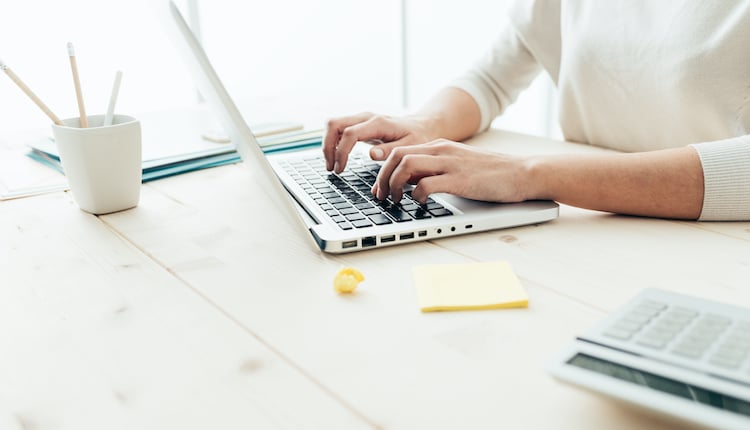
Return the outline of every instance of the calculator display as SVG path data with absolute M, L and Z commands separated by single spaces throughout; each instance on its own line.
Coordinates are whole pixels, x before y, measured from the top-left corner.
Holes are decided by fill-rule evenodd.
M 582 353 L 578 353 L 567 362 L 568 364 L 639 385 L 709 406 L 744 416 L 750 417 L 750 402 L 720 393 L 633 368 Z

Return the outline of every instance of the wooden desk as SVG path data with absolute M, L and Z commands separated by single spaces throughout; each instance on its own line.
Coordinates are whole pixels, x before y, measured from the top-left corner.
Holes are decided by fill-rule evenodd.
M 140 205 L 132 210 L 96 218 L 79 210 L 65 192 L 0 203 L 0 429 L 169 428 L 181 429 L 314 428 L 450 428 L 671 428 L 675 423 L 557 383 L 544 370 L 545 363 L 572 338 L 645 287 L 661 287 L 750 307 L 750 223 L 697 223 L 627 217 L 563 207 L 559 219 L 548 223 L 339 256 L 318 254 L 276 217 L 247 170 L 237 164 L 144 184 Z M 417 264 L 509 260 L 531 296 L 529 309 L 423 314 L 418 308 L 410 269 Z M 566 152 L 598 149 L 492 130 L 472 143 L 508 152 Z M 354 296 L 339 296 L 332 291 L 332 276 L 344 264 L 360 268 L 367 278 Z

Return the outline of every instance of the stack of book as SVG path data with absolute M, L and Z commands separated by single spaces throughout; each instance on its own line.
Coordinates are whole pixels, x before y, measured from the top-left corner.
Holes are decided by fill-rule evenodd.
M 143 182 L 197 170 L 235 163 L 240 161 L 240 157 L 234 145 L 225 138 L 211 135 L 210 141 L 186 151 L 175 148 L 175 150 L 166 152 L 161 148 L 161 153 L 149 153 L 148 149 L 144 144 L 144 153 L 142 178 Z M 307 131 L 296 130 L 279 133 L 257 132 L 256 138 L 263 151 L 267 153 L 294 150 L 311 147 L 320 146 L 323 138 L 323 130 L 317 130 Z M 30 150 L 27 155 L 31 158 L 64 174 L 57 147 L 51 137 L 30 144 Z

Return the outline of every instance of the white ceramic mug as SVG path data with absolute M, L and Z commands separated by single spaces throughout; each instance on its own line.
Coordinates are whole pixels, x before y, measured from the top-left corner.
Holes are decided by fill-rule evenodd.
M 111 126 L 102 126 L 105 115 L 93 115 L 88 117 L 89 128 L 80 128 L 80 118 L 63 119 L 64 126 L 52 125 L 53 135 L 59 151 L 63 170 L 66 176 L 75 201 L 82 210 L 94 214 L 105 214 L 135 207 L 139 202 L 142 174 L 142 151 L 140 122 L 133 117 L 122 115 L 115 115 Z

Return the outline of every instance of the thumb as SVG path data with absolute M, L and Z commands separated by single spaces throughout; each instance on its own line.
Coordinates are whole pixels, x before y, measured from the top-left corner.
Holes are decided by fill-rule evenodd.
M 377 143 L 370 149 L 369 153 L 372 160 L 381 161 L 385 160 L 389 155 L 394 148 L 400 146 L 404 146 L 408 144 L 409 138 L 403 138 L 397 140 L 386 143 L 382 142 L 381 143 Z

